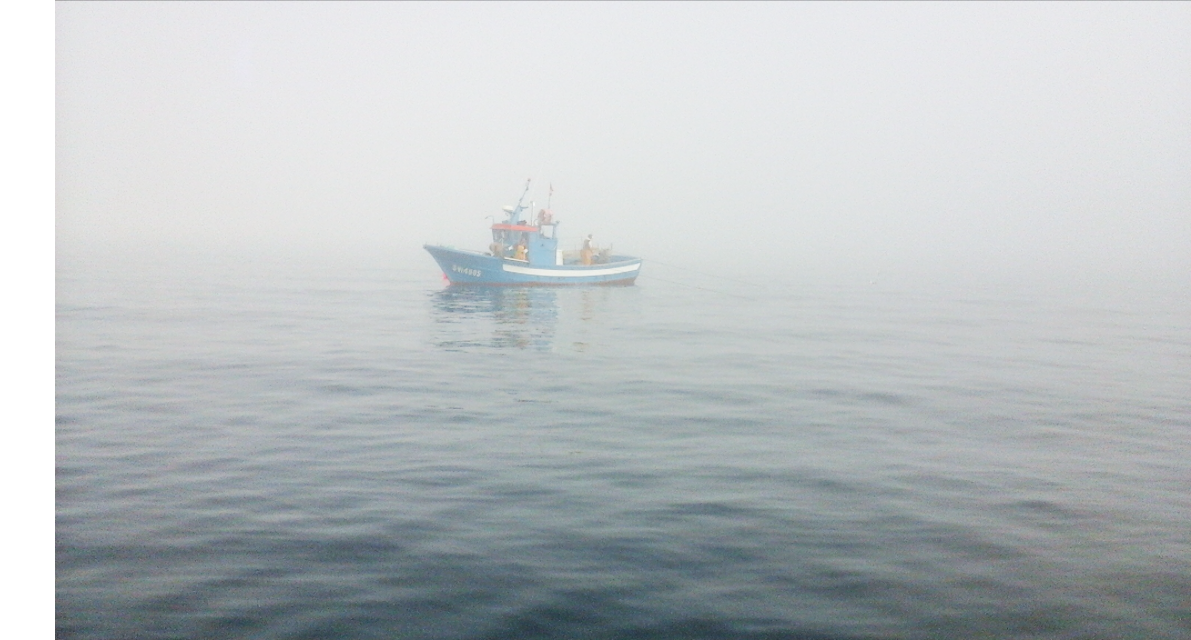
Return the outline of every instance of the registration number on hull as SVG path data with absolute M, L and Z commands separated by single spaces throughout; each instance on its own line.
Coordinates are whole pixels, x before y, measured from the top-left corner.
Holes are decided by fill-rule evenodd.
M 463 267 L 453 264 L 452 267 L 452 271 L 458 273 L 478 278 L 482 276 L 482 271 L 478 269 Z

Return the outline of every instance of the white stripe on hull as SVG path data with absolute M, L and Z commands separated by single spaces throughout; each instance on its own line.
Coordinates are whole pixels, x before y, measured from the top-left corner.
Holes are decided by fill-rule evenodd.
M 606 268 L 582 269 L 546 269 L 526 267 L 515 265 L 503 264 L 502 268 L 505 272 L 523 275 L 536 276 L 563 277 L 587 277 L 612 275 L 637 271 L 640 267 L 640 263 L 630 265 Z

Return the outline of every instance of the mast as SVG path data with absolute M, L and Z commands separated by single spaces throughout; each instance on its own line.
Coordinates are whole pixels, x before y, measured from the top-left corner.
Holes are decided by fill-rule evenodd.
M 515 208 L 509 212 L 509 224 L 515 224 L 518 220 L 518 216 L 521 211 L 525 209 L 523 204 L 524 198 L 528 192 L 532 179 L 528 178 L 524 189 Z

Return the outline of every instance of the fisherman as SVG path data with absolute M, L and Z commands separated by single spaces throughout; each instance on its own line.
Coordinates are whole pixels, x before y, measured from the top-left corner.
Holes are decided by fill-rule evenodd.
M 539 227 L 540 226 L 550 225 L 552 222 L 552 213 L 546 209 L 540 209 L 537 219 Z
M 523 243 L 519 243 L 515 248 L 514 259 L 523 261 L 527 259 L 527 246 Z
M 581 261 L 583 265 L 592 265 L 592 258 L 594 251 L 592 234 L 588 234 L 583 243 L 583 246 L 580 253 Z

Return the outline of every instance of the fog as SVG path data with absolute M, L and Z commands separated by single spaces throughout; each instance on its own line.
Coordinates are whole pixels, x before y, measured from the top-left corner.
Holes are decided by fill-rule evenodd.
M 530 199 L 554 208 L 564 242 L 577 243 L 584 234 L 649 260 L 767 274 L 784 271 L 1098 273 L 1140 278 L 1191 275 L 1191 8 L 1190 4 L 567 4 L 57 3 L 57 239 L 59 256 L 181 249 L 239 255 L 400 255 L 434 273 L 426 241 L 482 250 L 488 241 L 485 225 L 533 179 Z

